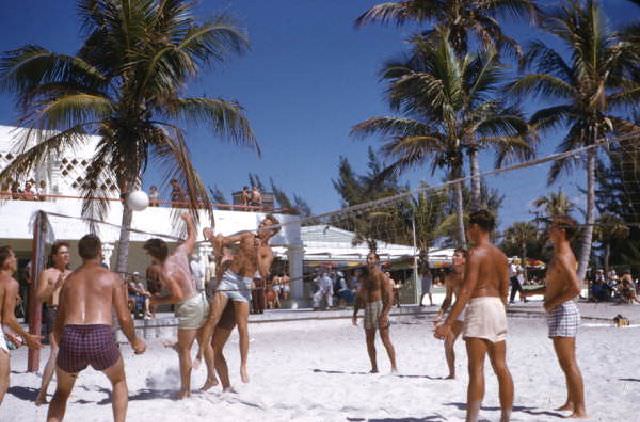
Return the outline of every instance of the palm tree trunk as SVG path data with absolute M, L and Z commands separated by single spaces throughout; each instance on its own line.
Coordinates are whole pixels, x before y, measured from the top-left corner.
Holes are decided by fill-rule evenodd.
M 606 242 L 605 245 L 604 265 L 604 268 L 605 274 L 609 274 L 609 270 L 610 252 L 611 248 L 609 242 Z
M 126 205 L 126 199 L 123 203 L 123 213 L 121 230 L 117 250 L 115 271 L 121 274 L 127 273 L 128 263 L 129 244 L 130 234 L 130 230 L 132 219 L 132 210 Z
M 457 213 L 459 236 L 460 244 L 465 250 L 467 246 L 466 242 L 464 222 L 464 212 L 463 189 L 463 181 L 458 181 L 455 185 L 456 195 L 457 209 Z M 459 168 L 454 170 L 454 178 L 460 178 L 461 176 Z
M 478 209 L 482 207 L 481 200 L 481 180 L 479 176 L 480 172 L 479 160 L 478 153 L 477 149 L 471 149 L 469 153 L 470 161 L 471 190 L 471 201 L 473 209 Z
M 588 268 L 591 251 L 593 234 L 595 201 L 595 155 L 596 151 L 594 149 L 590 149 L 587 153 L 587 193 L 586 216 L 586 227 L 584 228 L 580 248 L 580 253 L 578 263 L 578 274 L 579 280 L 583 281 Z

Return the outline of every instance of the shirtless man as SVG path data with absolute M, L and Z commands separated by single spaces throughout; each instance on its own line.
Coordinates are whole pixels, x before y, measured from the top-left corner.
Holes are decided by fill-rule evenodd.
M 68 242 L 59 241 L 52 244 L 50 257 L 53 266 L 40 273 L 38 282 L 36 295 L 38 302 L 45 304 L 44 315 L 44 320 L 49 338 L 50 350 L 49 358 L 44 369 L 41 388 L 35 400 L 35 405 L 41 405 L 47 402 L 47 392 L 48 386 L 52 378 L 56 363 L 59 347 L 53 335 L 53 329 L 57 317 L 60 300 L 60 292 L 66 278 L 71 272 L 68 268 L 70 259 Z
M 501 422 L 507 422 L 510 418 L 513 401 L 513 381 L 506 362 L 506 338 L 507 330 L 506 307 L 509 285 L 508 262 L 507 257 L 491 243 L 490 236 L 495 227 L 495 219 L 491 213 L 486 210 L 478 210 L 469 214 L 468 237 L 475 246 L 469 251 L 465 266 L 464 281 L 452 310 L 443 324 L 436 326 L 435 333 L 436 338 L 445 339 L 452 336 L 452 324 L 465 309 L 465 321 L 463 331 L 467 351 L 469 378 L 467 393 L 467 407 L 466 422 L 477 422 L 484 391 L 484 362 L 485 354 L 489 354 L 491 363 L 498 380 L 501 412 Z
M 235 317 L 240 337 L 241 371 L 241 379 L 243 383 L 249 383 L 249 377 L 247 367 L 247 359 L 249 347 L 248 318 L 250 309 L 251 291 L 254 276 L 259 273 L 260 277 L 268 277 L 273 257 L 269 241 L 279 231 L 279 227 L 274 228 L 270 227 L 280 224 L 273 215 L 269 214 L 259 223 L 257 234 L 248 231 L 237 235 L 226 237 L 219 235 L 214 238 L 212 228 L 205 229 L 205 237 L 211 242 L 214 249 L 214 254 L 221 256 L 223 252 L 217 252 L 232 244 L 238 244 L 238 252 L 230 263 L 225 271 L 219 284 L 211 296 L 211 307 L 207 321 L 204 327 L 204 344 L 208 344 L 217 324 L 228 301 L 233 301 L 235 310 Z M 203 353 L 201 344 L 197 359 L 201 359 Z M 211 385 L 205 385 L 204 390 Z
M 565 376 L 567 392 L 566 402 L 557 410 L 573 412 L 570 417 L 581 418 L 587 417 L 582 376 L 576 360 L 576 338 L 580 317 L 578 308 L 574 300 L 580 292 L 580 283 L 576 273 L 577 264 L 570 243 L 577 230 L 577 224 L 573 219 L 567 216 L 557 216 L 553 221 L 548 230 L 548 236 L 554 247 L 554 255 L 547 272 L 545 287 L 529 290 L 525 294 L 544 294 L 544 307 L 547 313 L 548 337 L 553 339 L 554 346 L 560 366 Z
M 459 297 L 460 292 L 463 282 L 466 253 L 464 249 L 455 249 L 452 259 L 453 263 L 452 267 L 452 271 L 446 278 L 445 282 L 446 292 L 446 296 L 438 313 L 435 323 L 439 323 L 443 318 L 452 302 L 452 296 Z M 446 379 L 455 379 L 455 363 L 454 344 L 461 333 L 464 325 L 464 310 L 452 323 L 451 327 L 452 335 L 447 337 L 444 342 L 445 353 L 449 374 Z
M 128 402 L 128 393 L 123 359 L 120 353 L 114 336 L 112 324 L 114 309 L 120 326 L 136 354 L 144 353 L 146 346 L 144 341 L 135 335 L 133 323 L 126 301 L 126 286 L 119 276 L 100 266 L 101 243 L 96 235 L 86 235 L 78 242 L 78 251 L 83 264 L 66 278 L 60 294 L 60 304 L 54 330 L 54 337 L 59 346 L 59 352 L 57 360 L 57 387 L 48 409 L 47 422 L 62 421 L 65 413 L 67 401 L 80 371 L 90 365 L 95 369 L 105 373 L 112 385 L 112 406 L 114 422 L 125 422 Z
M 367 266 L 361 277 L 361 288 L 358 293 L 358 297 L 355 301 L 352 322 L 357 327 L 357 314 L 360 303 L 364 304 L 365 313 L 364 321 L 367 349 L 371 365 L 371 373 L 379 373 L 374 341 L 376 330 L 380 329 L 380 336 L 389 358 L 392 373 L 397 371 L 395 350 L 389 335 L 389 312 L 393 304 L 393 285 L 381 270 L 379 256 L 374 252 L 370 252 L 367 256 Z
M 193 252 L 196 241 L 196 231 L 192 216 L 187 212 L 183 212 L 180 218 L 186 222 L 188 235 L 186 240 L 178 246 L 173 254 L 168 257 L 168 249 L 166 244 L 162 239 L 154 238 L 146 241 L 143 248 L 152 259 L 148 270 L 158 278 L 167 295 L 163 296 L 156 294 L 150 299 L 150 306 L 154 307 L 164 304 L 175 304 L 175 316 L 178 320 L 178 336 L 177 349 L 179 360 L 181 383 L 177 398 L 182 399 L 191 396 L 191 372 L 192 368 L 191 349 L 196 338 L 204 354 L 208 372 L 207 382 L 213 382 L 215 378 L 213 363 L 213 352 L 208 342 L 203 346 L 202 328 L 209 311 L 209 305 L 204 292 L 198 292 L 190 268 L 189 257 Z
M 10 353 L 6 345 L 5 336 L 2 330 L 2 326 L 5 325 L 11 329 L 15 334 L 23 338 L 30 348 L 39 349 L 42 347 L 40 340 L 40 336 L 28 334 L 15 319 L 15 308 L 18 296 L 19 285 L 13 276 L 17 269 L 17 260 L 11 247 L 7 245 L 0 246 L 0 405 L 10 384 Z

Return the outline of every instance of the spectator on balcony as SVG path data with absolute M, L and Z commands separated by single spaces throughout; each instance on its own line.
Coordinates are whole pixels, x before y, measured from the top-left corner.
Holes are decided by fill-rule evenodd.
M 177 208 L 182 208 L 186 207 L 187 203 L 186 195 L 185 194 L 178 182 L 174 177 L 170 182 L 172 188 L 171 197 L 172 207 Z
M 19 187 L 19 183 L 17 181 L 12 183 L 11 188 L 12 199 L 17 200 L 21 199 L 21 193 L 22 193 Z
M 0 199 L 11 199 L 12 197 L 11 188 L 10 184 L 6 183 L 2 185 L 2 186 L 0 194 Z
M 46 201 L 47 199 L 47 188 L 46 181 L 44 180 L 40 180 L 38 188 L 36 190 L 37 195 L 37 199 L 41 201 Z
M 22 191 L 22 196 L 23 200 L 29 201 L 33 201 L 36 200 L 36 195 L 34 191 L 32 189 L 32 185 L 31 181 L 27 181 L 25 184 L 25 188 L 23 192 Z
M 251 201 L 251 192 L 250 192 L 248 187 L 247 186 L 243 186 L 241 194 L 241 205 L 245 207 L 249 206 L 249 205 Z
M 262 196 L 258 186 L 254 186 L 252 191 L 251 194 L 251 205 L 257 207 L 261 207 L 262 203 Z
M 148 196 L 149 200 L 149 206 L 154 207 L 159 207 L 160 203 L 159 198 L 159 193 L 158 188 L 154 185 L 150 187 Z

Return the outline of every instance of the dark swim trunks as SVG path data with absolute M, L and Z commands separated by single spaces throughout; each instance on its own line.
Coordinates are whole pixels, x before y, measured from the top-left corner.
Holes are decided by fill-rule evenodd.
M 120 356 L 119 350 L 115 341 L 111 325 L 101 324 L 88 324 L 84 325 L 65 325 L 62 337 L 57 361 L 57 365 L 66 372 L 71 373 L 77 373 L 84 369 L 89 365 L 98 370 L 104 370 L 114 365 Z
M 228 331 L 232 331 L 236 324 L 235 319 L 235 310 L 233 301 L 228 301 L 228 302 L 216 327 Z
M 44 316 L 43 321 L 44 319 L 44 323 L 42 326 L 42 334 L 46 339 L 53 332 L 56 318 L 58 313 L 58 306 L 53 306 L 45 305 L 43 310 Z

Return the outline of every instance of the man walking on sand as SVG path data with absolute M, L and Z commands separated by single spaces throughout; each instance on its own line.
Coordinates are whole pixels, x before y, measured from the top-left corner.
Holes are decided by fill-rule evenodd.
M 67 277 L 60 294 L 60 303 L 53 336 L 59 345 L 59 352 L 57 360 L 57 387 L 49 407 L 47 418 L 47 422 L 62 421 L 65 414 L 67 401 L 80 372 L 90 365 L 95 369 L 105 373 L 112 385 L 112 406 L 114 422 L 125 422 L 128 402 L 128 393 L 123 359 L 116 343 L 112 327 L 113 309 L 124 333 L 136 354 L 144 353 L 146 346 L 144 341 L 135 335 L 132 319 L 126 303 L 126 288 L 123 280 L 117 275 L 101 267 L 100 260 L 101 247 L 100 240 L 95 235 L 86 235 L 78 242 L 78 251 L 83 264 Z
M 462 249 L 455 249 L 452 259 L 453 263 L 451 273 L 447 275 L 445 282 L 446 291 L 446 295 L 435 322 L 438 323 L 442 320 L 452 302 L 452 296 L 458 297 L 463 283 L 465 262 L 466 256 L 466 251 Z M 454 343 L 462 332 L 464 324 L 464 309 L 463 311 L 451 324 L 452 336 L 448 336 L 445 340 L 444 344 L 446 361 L 449 369 L 449 373 L 446 379 L 455 379 L 455 364 Z
M 53 266 L 40 273 L 37 288 L 36 296 L 39 303 L 44 303 L 44 323 L 49 337 L 50 351 L 49 358 L 44 369 L 41 388 L 35 401 L 36 406 L 47 402 L 47 390 L 55 369 L 57 355 L 59 347 L 53 335 L 54 325 L 57 317 L 60 300 L 60 293 L 64 282 L 66 278 L 71 272 L 68 268 L 70 259 L 68 242 L 59 241 L 52 244 L 50 257 Z
M 203 356 L 202 344 L 209 344 L 210 340 L 226 306 L 228 301 L 232 301 L 234 305 L 234 311 L 240 339 L 239 343 L 241 359 L 241 379 L 244 384 L 249 382 L 247 363 L 249 347 L 248 320 L 250 308 L 251 292 L 254 276 L 267 277 L 273 260 L 273 255 L 268 241 L 280 231 L 278 220 L 273 215 L 269 214 L 259 223 L 258 229 L 256 233 L 248 231 L 232 236 L 225 237 L 220 235 L 214 237 L 212 228 L 206 228 L 204 232 L 205 238 L 212 243 L 214 253 L 222 257 L 224 254 L 223 249 L 233 244 L 238 244 L 238 251 L 224 272 L 220 282 L 211 295 L 211 307 L 203 333 L 203 338 L 206 343 L 202 343 L 197 357 L 198 361 Z M 204 389 L 216 384 L 208 383 Z
M 40 342 L 40 336 L 28 334 L 15 319 L 15 308 L 18 296 L 19 285 L 13 276 L 17 269 L 17 260 L 11 247 L 7 245 L 0 246 L 0 405 L 9 386 L 11 369 L 10 364 L 10 353 L 7 347 L 4 334 L 1 327 L 5 325 L 13 331 L 17 336 L 22 337 L 26 342 L 29 348 L 40 349 L 42 346 Z
M 548 230 L 549 239 L 554 247 L 554 254 L 546 275 L 545 287 L 529 290 L 526 294 L 544 294 L 544 307 L 547 313 L 548 337 L 552 339 L 560 366 L 565 376 L 567 392 L 566 402 L 557 410 L 573 412 L 570 417 L 577 418 L 587 418 L 582 376 L 576 360 L 576 338 L 580 317 L 578 307 L 574 300 L 580 294 L 580 283 L 576 273 L 577 264 L 570 243 L 577 230 L 577 225 L 574 219 L 567 216 L 557 216 L 553 220 Z
M 469 378 L 467 393 L 467 407 L 466 422 L 477 422 L 484 393 L 484 357 L 488 353 L 499 384 L 499 392 L 501 412 L 500 422 L 510 421 L 513 401 L 513 381 L 506 362 L 506 340 L 507 330 L 506 307 L 509 285 L 508 259 L 500 250 L 491 243 L 490 236 L 495 227 L 495 218 L 488 210 L 479 210 L 470 213 L 467 234 L 475 246 L 469 250 L 465 266 L 465 272 L 463 285 L 451 312 L 443 324 L 436 326 L 434 335 L 438 338 L 445 339 L 453 335 L 451 326 L 465 309 L 465 321 L 463 331 L 467 351 Z
M 367 256 L 367 265 L 361 277 L 361 288 L 358 293 L 358 297 L 355 301 L 352 321 L 353 325 L 357 326 L 357 314 L 360 304 L 364 305 L 365 312 L 364 321 L 367 349 L 371 365 L 371 373 L 379 373 L 375 347 L 375 332 L 379 329 L 381 338 L 388 355 L 392 372 L 397 372 L 395 349 L 390 339 L 389 328 L 389 312 L 393 304 L 393 285 L 381 270 L 379 256 L 374 252 L 370 252 Z
M 209 311 L 209 306 L 205 293 L 197 291 L 195 282 L 191 273 L 189 257 L 193 252 L 196 241 L 196 229 L 191 215 L 187 212 L 183 212 L 180 217 L 187 225 L 187 239 L 177 247 L 174 253 L 169 256 L 167 245 L 162 239 L 154 238 L 146 241 L 143 248 L 152 259 L 148 270 L 157 276 L 164 290 L 168 292 L 166 296 L 154 295 L 150 301 L 150 307 L 154 307 L 164 304 L 175 304 L 175 315 L 178 320 L 178 341 L 176 345 L 179 359 L 181 386 L 176 398 L 181 399 L 191 396 L 191 374 L 192 368 L 191 349 L 196 338 L 203 351 L 208 372 L 207 383 L 215 381 L 215 376 L 213 364 L 213 352 L 208 342 L 203 344 L 203 325 Z

